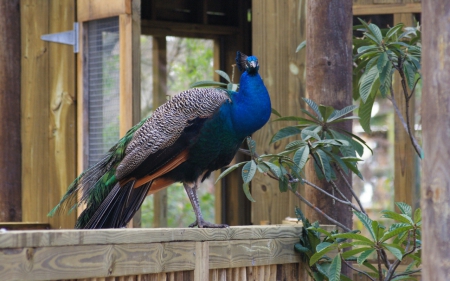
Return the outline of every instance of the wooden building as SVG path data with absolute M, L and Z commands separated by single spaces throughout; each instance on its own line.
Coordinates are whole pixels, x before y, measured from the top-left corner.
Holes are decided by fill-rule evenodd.
M 96 114 L 111 114 L 117 127 L 114 137 L 118 138 L 140 119 L 140 34 L 153 35 L 154 53 L 154 75 L 159 78 L 154 86 L 154 101 L 159 104 L 158 98 L 164 97 L 165 79 L 166 44 L 165 35 L 214 39 L 214 67 L 230 73 L 237 49 L 258 56 L 261 64 L 261 74 L 269 90 L 274 108 L 283 111 L 283 115 L 300 115 L 301 97 L 305 97 L 305 54 L 295 52 L 296 48 L 305 38 L 306 1 L 292 0 L 234 0 L 224 1 L 202 0 L 193 1 L 183 0 L 20 0 L 20 76 L 15 78 L 20 80 L 20 119 L 16 124 L 20 131 L 20 160 L 21 166 L 17 181 L 19 185 L 12 187 L 21 190 L 21 221 L 44 224 L 52 228 L 73 228 L 76 213 L 69 216 L 47 217 L 47 213 L 60 199 L 73 179 L 89 165 L 90 156 L 106 143 L 98 128 L 94 124 Z M 236 225 L 269 223 L 276 224 L 293 213 L 294 207 L 301 204 L 292 194 L 279 192 L 277 183 L 267 178 L 257 176 L 252 184 L 252 193 L 257 203 L 248 202 L 241 190 L 240 175 L 237 173 L 226 178 L 216 190 L 216 221 Z M 392 24 L 400 22 L 411 24 L 414 16 L 421 13 L 421 2 L 416 0 L 354 0 L 353 15 L 368 17 L 389 15 Z M 402 127 L 396 123 L 396 175 L 396 200 L 414 204 L 411 191 L 414 187 L 414 152 Z M 77 47 L 41 40 L 42 35 L 71 31 Z M 97 69 L 105 66 L 104 46 L 108 40 L 116 42 L 115 63 L 109 70 Z M 269 123 L 253 137 L 260 144 L 266 144 L 272 135 L 282 124 Z M 102 107 L 99 112 L 89 110 L 94 105 L 102 105 L 95 95 L 111 94 L 116 101 L 114 108 Z M 264 147 L 264 152 L 277 151 L 284 147 L 284 143 Z M 107 74 L 111 78 L 109 84 L 101 83 Z M 1 143 L 2 148 L 8 150 L 8 143 Z

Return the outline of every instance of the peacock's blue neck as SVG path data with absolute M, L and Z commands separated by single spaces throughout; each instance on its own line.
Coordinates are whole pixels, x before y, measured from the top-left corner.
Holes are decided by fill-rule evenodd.
M 244 137 L 250 135 L 262 127 L 269 119 L 271 112 L 271 104 L 269 94 L 259 74 L 258 73 L 252 74 L 245 72 L 241 75 L 239 92 L 232 95 L 231 114 L 232 125 L 234 130 L 239 137 Z

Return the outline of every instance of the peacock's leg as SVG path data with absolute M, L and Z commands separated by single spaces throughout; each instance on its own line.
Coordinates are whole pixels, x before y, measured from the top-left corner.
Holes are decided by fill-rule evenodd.
M 192 186 L 186 183 L 182 183 L 190 200 L 192 206 L 194 210 L 196 217 L 196 221 L 193 223 L 189 225 L 189 227 L 193 227 L 197 226 L 200 228 L 225 228 L 229 226 L 225 224 L 216 224 L 208 222 L 203 219 L 203 216 L 200 208 L 199 201 L 197 195 L 197 185 L 196 183 L 192 184 Z

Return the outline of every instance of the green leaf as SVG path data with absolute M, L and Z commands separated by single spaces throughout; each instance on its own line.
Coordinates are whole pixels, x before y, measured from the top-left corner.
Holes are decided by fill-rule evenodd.
M 229 77 L 227 73 L 221 70 L 215 70 L 215 72 L 225 79 L 227 81 L 230 83 L 231 83 L 230 77 Z
M 217 86 L 226 88 L 227 86 L 227 84 L 225 83 L 213 81 L 199 81 L 192 83 L 190 86 L 190 88 L 201 87 L 206 87 Z
M 270 142 L 271 143 L 273 143 L 285 138 L 286 138 L 302 133 L 302 130 L 294 126 L 287 126 L 289 127 L 285 127 L 278 131 L 272 138 Z
M 311 250 L 303 246 L 300 243 L 296 243 L 294 247 L 295 251 L 302 253 L 309 254 L 311 253 Z
M 306 39 L 305 41 L 301 42 L 298 46 L 295 52 L 297 53 L 298 52 L 303 49 L 306 45 Z
M 315 152 L 315 156 L 316 155 L 320 165 L 321 165 L 321 170 L 323 174 L 324 171 L 325 178 L 327 181 L 328 183 L 331 179 L 331 170 L 330 161 L 328 157 L 325 152 L 320 149 L 319 149 Z
M 244 193 L 249 201 L 254 202 L 256 202 L 252 196 L 250 192 L 249 182 L 248 184 L 248 182 L 243 184 L 243 189 Z
M 332 244 L 332 245 L 326 248 L 321 251 L 315 253 L 311 258 L 309 262 L 311 266 L 317 262 L 319 260 L 327 253 L 337 248 L 337 244 Z
M 382 42 L 382 35 L 381 31 L 378 26 L 375 26 L 377 25 L 371 23 L 371 24 L 368 25 L 368 28 L 373 36 L 375 37 L 376 42 L 380 45 Z
M 371 244 L 369 245 L 374 245 L 373 241 L 366 237 L 360 234 L 352 233 L 341 233 L 332 235 L 334 238 L 343 238 L 357 240 L 367 242 Z
M 308 159 L 309 154 L 310 150 L 308 146 L 304 146 L 299 149 L 298 149 L 294 155 L 293 159 L 294 163 L 298 166 L 299 171 L 303 169 Z
M 369 50 L 378 50 L 379 47 L 375 45 L 371 45 L 367 46 L 362 46 L 357 49 L 357 53 L 360 54 L 365 52 Z
M 384 68 L 387 63 L 390 63 L 388 57 L 387 53 L 385 52 L 383 52 L 379 57 L 377 63 L 378 73 L 379 71 L 380 75 Z
M 264 164 L 268 166 L 271 171 L 279 178 L 281 176 L 281 172 L 280 168 L 276 165 L 270 162 L 264 161 L 263 162 Z
M 380 81 L 380 91 L 383 97 L 387 97 L 385 96 L 389 93 L 391 84 L 393 71 L 392 72 L 393 67 L 391 62 L 387 63 L 379 75 Z
M 301 140 L 297 140 L 290 142 L 287 146 L 286 144 L 285 150 L 298 149 L 306 145 L 307 145 L 307 143 Z
M 345 259 L 349 258 L 355 255 L 356 254 L 367 251 L 372 249 L 374 248 L 368 247 L 360 247 L 362 248 L 358 248 L 347 251 L 342 254 L 342 257 Z
M 313 101 L 309 99 L 305 98 L 302 99 L 306 102 L 304 103 L 306 103 L 310 106 L 317 115 L 318 116 L 320 121 L 324 120 L 323 119 L 323 118 L 319 109 L 318 105 Z
M 237 91 L 237 90 L 239 86 L 238 84 L 230 83 L 228 84 L 227 85 L 227 90 L 232 91 Z
M 387 232 L 383 235 L 380 240 L 381 242 L 385 242 L 385 241 L 406 231 L 408 231 L 412 229 L 413 227 L 409 225 L 408 226 L 400 227 L 395 229 L 391 231 L 391 230 Z
M 216 180 L 215 183 L 216 183 L 221 179 L 236 169 L 243 165 L 247 163 L 248 162 L 240 162 L 242 163 L 238 163 L 232 166 L 231 166 L 228 168 L 223 172 L 222 172 Z
M 331 122 L 337 119 L 342 117 L 358 108 L 358 106 L 352 105 L 351 105 L 339 110 L 335 110 L 329 117 L 328 122 Z
M 319 111 L 320 111 L 323 118 L 323 121 L 326 122 L 328 118 L 335 110 L 332 106 L 328 106 L 320 105 L 319 107 Z
M 279 182 L 279 188 L 280 192 L 287 192 L 288 190 L 288 182 L 287 178 L 283 175 L 281 177 L 280 176 L 278 180 Z
M 403 256 L 403 254 L 400 248 L 401 247 L 396 246 L 393 244 L 387 244 L 383 243 L 382 245 L 390 252 L 399 260 L 401 261 Z
M 375 252 L 375 249 L 370 249 L 368 250 L 367 250 L 360 254 L 360 255 L 357 259 L 357 263 L 361 265 L 362 265 L 371 254 Z
M 328 275 L 329 279 L 329 281 L 340 281 L 341 265 L 341 258 L 339 254 L 334 257 L 329 269 Z
M 332 245 L 334 244 L 327 242 L 323 242 L 319 244 L 316 247 L 316 252 L 319 252 L 331 246 Z
M 316 132 L 305 129 L 301 131 L 301 136 L 304 141 L 305 141 L 311 138 L 311 137 L 317 140 L 321 140 L 320 136 L 316 133 Z
M 385 41 L 389 41 L 387 40 L 390 39 L 393 35 L 397 34 L 398 31 L 402 29 L 404 25 L 403 23 L 400 23 L 394 26 L 395 27 L 390 28 L 386 34 Z
M 416 223 L 416 224 L 422 220 L 422 213 L 420 208 L 417 208 L 414 213 L 414 223 Z
M 374 230 L 372 226 L 372 220 L 364 214 L 356 211 L 353 211 L 353 212 L 359 219 L 363 224 L 366 229 L 367 229 L 374 240 L 376 240 L 376 236 Z
M 414 87 L 415 79 L 415 73 L 414 68 L 409 62 L 405 61 L 403 67 L 403 71 L 404 71 L 409 89 L 411 89 Z
M 370 122 L 372 118 L 372 111 L 375 100 L 375 95 L 369 95 L 365 102 L 361 101 L 360 103 L 360 107 L 358 113 L 358 114 L 360 118 L 360 124 L 366 133 L 371 133 L 371 129 Z M 377 81 L 379 81 L 378 78 Z
M 257 166 L 255 162 L 256 161 L 251 160 L 245 164 L 242 170 L 242 178 L 244 182 L 244 183 L 248 183 L 251 181 L 254 176 L 256 172 Z
M 317 124 L 317 121 L 312 120 L 300 117 L 294 116 L 289 116 L 287 117 L 282 117 L 272 121 L 272 122 L 283 121 L 296 121 L 303 125 L 310 124 Z
M 412 213 L 412 209 L 411 206 L 403 202 L 395 202 L 395 205 L 399 208 L 401 212 L 409 217 L 411 217 Z
M 271 108 L 271 113 L 279 117 L 281 117 L 281 115 L 282 114 L 278 113 L 278 111 L 273 108 Z
M 253 156 L 256 152 L 256 143 L 251 137 L 247 137 L 247 144 L 250 152 Z
M 388 218 L 393 219 L 400 222 L 408 224 L 413 224 L 413 221 L 409 218 L 408 217 L 401 214 L 399 214 L 395 212 L 387 210 L 384 210 L 380 213 L 384 214 L 382 216 L 382 218 Z
M 360 83 L 360 94 L 361 100 L 365 103 L 370 95 L 373 91 L 374 85 L 379 75 L 378 68 L 374 66 L 365 72 L 361 78 Z

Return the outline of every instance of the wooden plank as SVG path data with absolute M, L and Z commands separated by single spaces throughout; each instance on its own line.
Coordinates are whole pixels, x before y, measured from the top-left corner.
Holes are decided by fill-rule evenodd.
M 39 230 L 50 229 L 50 224 L 46 223 L 38 223 L 10 222 L 4 222 L 0 223 L 0 229 L 10 230 Z
M 3 16 L 0 19 L 0 130 L 0 150 L 0 191 L 0 221 L 22 221 L 22 199 L 21 180 L 22 182 L 21 170 L 22 166 L 21 161 L 22 154 L 21 141 L 21 113 L 20 109 L 21 105 L 20 97 L 21 91 L 21 49 L 20 16 L 20 6 L 19 1 L 5 1 L 0 3 L 0 12 Z
M 395 114 L 394 125 L 394 202 L 404 202 L 415 208 L 420 207 L 419 196 L 415 191 L 418 179 L 417 174 L 417 158 L 416 153 L 411 143 L 409 135 L 405 129 L 397 114 Z M 395 93 L 394 97 L 399 108 L 405 118 L 406 118 L 406 104 L 399 74 L 397 71 L 394 77 L 394 83 L 393 87 Z M 402 13 L 404 14 L 394 14 L 394 24 L 403 23 L 407 26 L 413 26 L 413 14 Z M 409 116 L 412 126 L 412 130 L 414 130 L 415 110 L 415 99 L 413 96 L 409 103 Z
M 447 169 L 450 165 L 450 148 L 446 141 L 450 133 L 450 97 L 449 93 L 450 85 L 450 2 L 446 0 L 437 0 L 435 1 L 425 1 L 422 17 L 423 21 L 423 34 L 422 43 L 424 52 L 422 54 L 422 68 L 423 90 L 421 108 L 422 106 L 422 130 L 424 157 L 422 165 L 423 173 L 421 189 L 421 202 L 423 223 L 422 230 L 422 238 L 423 248 L 422 252 L 423 262 L 422 280 L 447 280 L 450 273 L 450 264 L 442 261 L 450 260 L 450 253 L 448 249 L 448 238 L 450 234 L 450 214 L 449 210 L 450 202 L 450 174 Z
M 194 276 L 194 280 L 197 281 L 207 280 L 209 275 L 209 242 L 205 241 L 207 242 L 195 242 L 195 263 Z
M 153 71 L 153 91 L 152 95 L 153 101 L 153 111 L 167 101 L 167 45 L 165 36 L 152 36 L 152 49 L 153 61 L 152 65 Z M 154 209 L 154 214 L 153 227 L 167 227 L 167 189 L 163 189 L 153 195 Z
M 50 105 L 48 126 L 49 134 L 48 144 L 49 148 L 49 164 L 47 175 L 49 181 L 49 185 L 42 188 L 43 197 L 45 197 L 47 212 L 57 205 L 62 197 L 66 192 L 69 185 L 75 179 L 76 175 L 76 86 L 76 61 L 72 46 L 68 45 L 53 43 L 48 43 L 49 57 L 49 83 Z M 49 33 L 54 33 L 61 32 L 73 29 L 73 22 L 75 22 L 75 0 L 65 0 L 61 1 L 49 1 L 50 17 Z M 76 213 L 67 214 L 47 218 L 45 214 L 39 221 L 48 221 L 52 228 L 73 228 L 76 220 Z M 35 189 L 40 187 L 34 186 L 35 193 L 41 192 Z
M 48 143 L 49 136 L 50 92 L 48 76 L 49 66 L 49 60 L 48 43 L 41 40 L 40 35 L 49 33 L 49 1 L 43 1 L 23 0 L 20 7 L 22 52 L 21 66 L 22 70 L 21 79 L 21 113 L 22 159 L 22 203 L 23 209 L 22 218 L 23 222 L 47 222 L 46 215 L 49 209 L 46 197 L 48 193 L 47 188 L 51 186 L 48 173 L 50 153 Z
M 376 15 L 387 14 L 410 13 L 421 13 L 422 9 L 422 3 L 407 3 L 405 4 L 388 4 L 366 5 L 353 5 L 353 15 L 357 16 L 360 15 Z
M 288 225 L 272 225 L 270 226 L 239 226 L 220 229 L 172 228 L 144 229 L 113 229 L 91 230 L 59 230 L 37 231 L 8 231 L 0 235 L 0 249 L 10 248 L 27 247 L 62 246 L 79 245 L 105 245 L 113 243 L 115 244 L 138 243 L 168 242 L 173 241 L 223 241 L 231 239 L 236 240 L 261 239 L 284 238 L 298 238 L 301 234 L 301 227 Z M 328 225 L 325 229 L 331 229 Z
M 92 20 L 94 20 L 126 14 L 131 15 L 132 9 L 132 0 L 117 0 L 113 1 L 107 0 L 94 0 L 96 1 L 88 0 L 78 0 L 77 7 L 78 20 L 81 22 Z
M 174 242 L 170 243 L 133 244 L 115 245 L 101 245 L 31 248 L 1 250 L 0 255 L 2 262 L 0 269 L 0 280 L 50 280 L 76 278 L 88 278 L 101 276 L 105 277 L 178 271 L 195 269 L 195 242 Z
M 198 24 L 186 23 L 170 22 L 162 21 L 146 20 L 142 20 L 142 34 L 148 35 L 163 36 L 180 36 L 185 37 L 210 38 L 219 35 L 234 35 L 240 32 L 238 27 L 229 26 L 211 25 Z
M 252 36 L 253 55 L 258 57 L 260 65 L 260 73 L 270 94 L 273 108 L 280 112 L 283 116 L 298 115 L 305 92 L 305 65 L 304 52 L 295 53 L 296 48 L 306 37 L 306 10 L 305 1 L 278 1 L 265 0 L 261 1 L 254 1 L 252 7 Z M 295 217 L 294 206 L 301 206 L 300 201 L 292 194 L 279 192 L 278 182 L 267 177 L 257 174 L 252 182 L 252 194 L 256 202 L 251 205 L 252 224 L 259 224 L 263 221 L 273 224 L 279 223 L 288 216 Z M 289 141 L 287 139 L 270 145 L 268 143 L 274 133 L 289 123 L 280 122 L 270 122 L 252 136 L 258 144 L 259 153 L 279 153 Z

